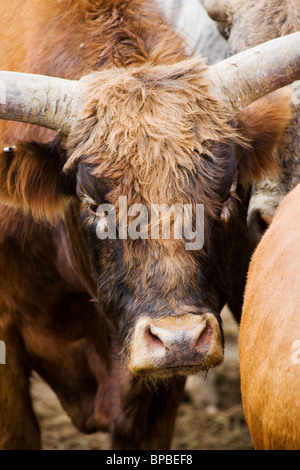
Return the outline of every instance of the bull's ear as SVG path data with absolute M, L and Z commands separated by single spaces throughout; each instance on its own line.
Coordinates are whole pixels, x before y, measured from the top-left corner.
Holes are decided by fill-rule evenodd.
M 63 171 L 63 166 L 65 162 L 65 157 L 64 152 L 57 141 L 50 144 L 45 145 L 32 142 L 28 143 L 21 142 L 9 147 L 0 147 L 0 202 L 15 208 L 21 208 L 26 212 L 30 212 L 35 219 L 46 220 L 52 222 L 58 214 L 63 215 L 67 203 L 75 192 L 75 177 L 69 172 L 67 176 Z
M 239 173 L 239 182 L 246 187 L 254 181 L 258 181 L 264 174 L 269 173 L 276 175 L 280 174 L 280 169 L 274 155 L 276 148 L 279 144 L 285 129 L 287 128 L 292 117 L 291 100 L 291 92 L 286 88 L 280 90 L 260 99 L 248 106 L 238 113 L 235 120 L 238 128 L 244 137 L 249 140 L 250 145 L 242 148 L 240 146 L 237 151 L 237 161 Z

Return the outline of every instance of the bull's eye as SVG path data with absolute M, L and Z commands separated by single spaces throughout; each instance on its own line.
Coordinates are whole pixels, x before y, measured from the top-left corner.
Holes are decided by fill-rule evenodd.
M 233 196 L 230 192 L 226 199 L 224 203 L 223 202 L 223 207 L 228 206 L 230 203 Z
M 230 193 L 224 203 L 221 211 L 221 218 L 224 222 L 228 222 L 231 216 L 231 209 L 232 203 L 234 199 L 232 194 Z
M 92 198 L 87 195 L 84 195 L 82 199 L 83 204 L 84 202 L 84 207 L 87 207 L 89 211 L 89 213 L 95 217 L 96 216 L 98 216 L 98 210 L 99 206 L 98 205 Z
M 93 203 L 90 202 L 88 207 L 91 215 L 90 219 L 90 223 L 96 224 L 97 225 L 96 232 L 100 239 L 102 234 L 108 231 L 108 226 L 107 213 L 102 210 L 101 206 L 97 205 L 94 201 Z
M 93 205 L 92 203 L 89 207 L 89 210 L 92 215 L 97 216 L 98 205 L 93 203 Z
M 224 200 L 222 207 L 221 214 L 221 219 L 225 221 L 226 222 L 230 219 L 235 206 L 234 202 L 239 199 L 235 191 L 236 189 L 236 183 L 233 183 L 229 191 L 225 197 Z

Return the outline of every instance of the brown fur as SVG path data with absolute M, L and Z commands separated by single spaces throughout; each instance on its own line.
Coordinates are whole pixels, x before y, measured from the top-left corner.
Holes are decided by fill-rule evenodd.
M 51 223 L 58 215 L 63 216 L 69 201 L 65 192 L 62 188 L 66 180 L 65 178 L 57 178 L 58 174 L 61 170 L 57 156 L 50 146 L 42 146 L 24 143 L 23 145 L 17 145 L 15 149 L 1 152 L 0 181 L 0 197 L 2 202 L 15 208 L 20 208 L 27 213 L 30 212 L 35 219 L 47 220 Z
M 79 162 L 92 166 L 92 172 L 107 188 L 105 200 L 114 205 L 119 219 L 118 197 L 127 194 L 129 204 L 143 204 L 150 210 L 150 204 L 196 204 L 200 202 L 205 205 L 205 233 L 207 234 L 212 221 L 218 217 L 222 203 L 218 195 L 220 183 L 226 176 L 227 158 L 213 153 L 210 146 L 228 143 L 244 144 L 242 140 L 228 123 L 225 111 L 211 94 L 205 76 L 206 68 L 202 59 L 191 59 L 172 65 L 156 65 L 149 64 L 121 69 L 114 68 L 92 74 L 82 80 L 87 88 L 85 106 L 68 139 L 67 148 L 69 157 L 65 166 L 66 171 Z M 161 273 L 161 279 L 165 279 L 165 290 L 171 292 L 175 287 L 183 291 L 186 287 L 188 264 L 192 268 L 196 261 L 186 253 L 182 240 L 164 241 L 149 240 L 146 245 L 129 239 L 124 242 L 123 258 L 128 270 L 128 280 L 130 271 L 142 258 L 144 266 L 153 266 L 154 260 L 170 259 L 167 273 Z M 203 154 L 209 155 L 216 161 L 214 167 L 208 168 Z M 136 275 L 133 270 L 133 284 L 136 284 Z M 191 277 L 198 277 L 195 268 Z M 181 279 L 180 288 L 177 282 Z
M 69 157 L 65 168 L 69 167 L 77 160 L 83 161 L 95 168 L 93 172 L 97 177 L 114 183 L 114 191 L 109 198 L 113 200 L 121 194 L 130 194 L 133 188 L 138 197 L 138 201 L 145 204 L 190 200 L 190 196 L 185 196 L 190 177 L 201 165 L 204 172 L 203 157 L 204 153 L 215 158 L 211 150 L 211 143 L 237 142 L 239 145 L 242 141 L 226 121 L 226 114 L 218 102 L 210 92 L 206 77 L 206 68 L 202 59 L 191 59 L 172 65 L 162 65 L 154 67 L 149 63 L 144 66 L 121 69 L 110 69 L 90 75 L 82 80 L 87 88 L 85 107 L 72 131 L 67 145 Z M 199 178 L 209 178 L 209 187 L 214 186 L 214 178 L 223 178 L 221 160 L 216 174 L 204 175 L 199 170 Z M 203 181 L 201 185 L 203 192 L 201 199 L 208 209 L 212 207 L 211 192 L 204 193 L 206 186 Z M 90 128 L 95 129 L 91 135 Z M 122 178 L 126 172 L 127 179 Z
M 300 339 L 299 316 L 300 295 L 299 288 L 300 267 L 298 254 L 300 250 L 299 234 L 300 230 L 300 212 L 299 208 L 300 186 L 298 185 L 285 199 L 278 209 L 272 223 L 259 244 L 251 260 L 245 294 L 239 340 L 241 376 L 241 386 L 244 410 L 254 444 L 256 449 L 300 450 L 299 407 L 299 391 L 300 383 L 299 364 L 292 362 L 293 342 Z

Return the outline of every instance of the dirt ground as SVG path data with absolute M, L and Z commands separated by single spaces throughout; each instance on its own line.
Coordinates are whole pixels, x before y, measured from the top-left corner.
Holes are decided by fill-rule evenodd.
M 226 345 L 224 363 L 218 368 L 211 371 L 205 381 L 193 377 L 188 380 L 184 399 L 179 409 L 172 449 L 177 450 L 244 450 L 253 449 L 251 440 L 242 409 L 240 393 L 238 358 L 238 328 L 229 311 L 225 308 L 223 312 L 224 329 Z M 62 409 L 55 395 L 51 390 L 36 374 L 32 382 L 32 393 L 35 410 L 41 426 L 43 449 L 77 450 L 89 449 L 110 450 L 110 440 L 108 435 L 103 433 L 96 433 L 92 435 L 85 435 L 77 431 L 66 414 Z

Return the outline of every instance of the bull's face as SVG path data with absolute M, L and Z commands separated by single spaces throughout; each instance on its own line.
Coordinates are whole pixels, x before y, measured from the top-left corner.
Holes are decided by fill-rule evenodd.
M 99 300 L 104 310 L 119 330 L 130 369 L 137 376 L 156 377 L 205 371 L 221 362 L 223 358 L 223 337 L 220 314 L 229 290 L 229 260 L 236 200 L 235 195 L 238 173 L 237 162 L 240 158 L 245 166 L 243 178 L 249 178 L 248 162 L 243 140 L 229 123 L 219 103 L 210 93 L 204 79 L 205 70 L 201 62 L 190 61 L 190 67 L 146 67 L 128 72 L 121 71 L 118 77 L 111 77 L 111 73 L 90 76 L 87 87 L 90 98 L 80 120 L 70 136 L 68 146 L 69 158 L 68 165 L 77 164 L 77 196 L 81 202 L 80 222 L 86 238 L 92 269 L 97 286 Z M 158 219 L 159 235 L 153 237 L 152 208 L 158 204 L 192 208 L 191 216 L 195 245 L 191 248 L 186 233 L 180 238 L 175 235 L 175 217 L 168 237 L 162 235 L 162 220 Z M 197 221 L 197 205 L 204 205 L 204 219 Z M 140 227 L 134 237 L 130 229 L 131 223 Z M 202 232 L 204 243 L 196 244 Z M 139 224 L 133 217 L 139 214 Z M 124 208 L 128 218 L 124 221 Z
M 110 69 L 92 74 L 82 79 L 84 93 L 84 109 L 71 127 L 63 121 L 65 107 L 56 113 L 56 128 L 46 113 L 41 122 L 68 133 L 68 140 L 58 145 L 23 144 L 11 151 L 2 153 L 0 169 L 0 197 L 5 203 L 31 211 L 34 216 L 52 218 L 63 211 L 66 222 L 73 217 L 80 204 L 80 213 L 70 229 L 71 240 L 77 248 L 81 239 L 79 257 L 88 259 L 100 302 L 106 314 L 118 329 L 125 356 L 134 375 L 151 378 L 193 373 L 219 364 L 223 357 L 223 339 L 220 316 L 229 288 L 229 259 L 236 202 L 235 191 L 237 183 L 244 186 L 261 177 L 262 171 L 275 169 L 272 151 L 290 117 L 287 95 L 278 94 L 275 99 L 255 102 L 239 113 L 233 123 L 216 97 L 210 92 L 208 71 L 201 60 L 191 59 L 173 65 L 155 66 L 149 64 L 123 69 Z M 175 214 L 170 223 L 170 234 L 162 235 L 164 216 L 152 222 L 152 207 L 157 204 L 178 207 L 183 215 L 187 207 L 187 230 L 184 216 L 181 235 Z M 78 83 L 63 83 L 71 97 Z M 40 123 L 40 116 L 31 112 L 25 113 L 33 123 Z M 137 230 L 136 205 L 141 208 L 142 218 Z M 85 237 L 85 241 L 74 233 L 80 228 Z M 124 221 L 124 206 L 129 217 L 121 227 L 119 222 Z M 133 221 L 134 235 L 125 226 Z M 24 107 L 20 106 L 20 120 L 24 120 Z M 8 105 L 8 118 L 15 117 Z M 198 205 L 204 205 L 204 211 L 197 211 Z M 113 225 L 113 236 L 106 236 Z M 11 86 L 10 75 L 7 79 L 7 88 Z M 126 199 L 122 212 L 119 204 Z M 8 97 L 20 96 L 14 91 Z M 52 91 L 57 92 L 56 79 Z M 110 220 L 108 213 L 115 214 Z
M 77 181 L 77 194 L 82 202 L 80 220 L 86 238 L 100 302 L 104 310 L 120 331 L 124 344 L 124 353 L 128 357 L 130 370 L 137 376 L 166 376 L 176 373 L 187 374 L 209 369 L 223 360 L 223 337 L 220 312 L 225 302 L 229 286 L 229 254 L 232 229 L 231 217 L 234 213 L 237 202 L 234 196 L 236 169 L 234 154 L 229 145 L 221 153 L 226 163 L 226 175 L 221 179 L 213 192 L 215 201 L 213 218 L 209 211 L 194 214 L 193 221 L 199 230 L 190 249 L 188 239 L 174 239 L 174 222 L 170 224 L 170 238 L 151 238 L 151 222 L 145 226 L 139 225 L 136 239 L 129 223 L 135 223 L 136 219 L 129 220 L 126 233 L 119 233 L 125 229 L 117 224 L 116 229 L 110 225 L 121 219 L 118 205 L 111 200 L 114 188 L 92 174 L 92 169 L 84 164 L 79 165 Z M 200 182 L 197 178 L 189 181 L 183 189 L 191 203 L 202 203 Z M 218 174 L 217 165 L 212 159 L 203 158 L 207 172 Z M 204 245 L 196 246 L 204 230 Z M 143 208 L 151 214 L 151 205 L 144 203 Z M 126 209 L 127 215 L 133 206 L 128 205 Z M 184 204 L 188 199 L 182 201 L 175 200 Z

